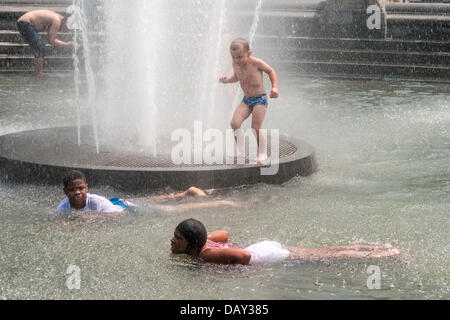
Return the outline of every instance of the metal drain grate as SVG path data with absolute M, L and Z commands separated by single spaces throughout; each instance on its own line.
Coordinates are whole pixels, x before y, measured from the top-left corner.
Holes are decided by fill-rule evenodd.
M 54 165 L 88 167 L 111 167 L 128 169 L 175 168 L 188 168 L 211 167 L 222 165 L 228 165 L 225 155 L 222 163 L 212 164 L 187 164 L 175 165 L 171 159 L 170 154 L 154 156 L 147 152 L 123 150 L 115 150 L 107 146 L 102 146 L 98 155 L 94 146 L 86 144 L 78 146 L 74 140 L 73 128 L 50 128 L 38 130 L 18 133 L 1 137 L 0 152 L 8 158 L 43 164 Z M 287 157 L 293 154 L 298 150 L 295 144 L 284 139 L 280 139 L 279 144 L 279 155 L 280 159 Z M 271 137 L 267 136 L 268 155 L 271 156 Z M 248 165 L 249 161 L 247 158 L 246 162 Z M 246 143 L 248 149 L 249 143 Z M 236 163 L 230 165 L 236 165 Z

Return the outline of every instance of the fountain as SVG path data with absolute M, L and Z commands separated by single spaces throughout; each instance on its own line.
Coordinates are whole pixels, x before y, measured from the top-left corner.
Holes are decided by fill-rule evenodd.
M 0 137 L 0 160 L 2 164 L 2 174 L 15 181 L 59 183 L 61 175 L 70 168 L 82 169 L 94 184 L 106 184 L 129 190 L 149 189 L 170 186 L 179 189 L 194 184 L 205 188 L 233 186 L 260 182 L 282 183 L 297 175 L 310 175 L 316 168 L 313 148 L 303 141 L 278 134 L 278 130 L 268 137 L 271 162 L 262 166 L 251 159 L 244 163 L 229 162 L 227 156 L 232 153 L 227 131 L 232 112 L 242 95 L 238 90 L 238 85 L 224 87 L 218 83 L 219 76 L 232 72 L 228 47 L 233 37 L 246 37 L 253 46 L 258 33 L 258 22 L 265 1 L 175 1 L 136 1 L 131 7 L 127 1 L 105 2 L 103 9 L 105 20 L 104 30 L 96 30 L 103 35 L 103 53 L 95 56 L 91 53 L 89 37 L 99 26 L 87 23 L 84 1 L 74 0 L 72 8 L 73 20 L 80 24 L 74 31 L 76 36 L 80 33 L 81 41 L 75 41 L 75 52 L 82 52 L 88 98 L 85 106 L 77 104 L 77 127 L 48 128 L 12 134 Z M 191 149 L 182 152 L 194 155 L 194 159 L 175 164 L 173 160 L 174 136 L 178 129 L 189 135 Z M 196 161 L 204 156 L 207 148 L 211 149 L 211 135 L 221 135 L 221 144 L 212 151 L 215 161 Z M 74 81 L 78 102 L 80 91 L 80 67 L 78 55 L 74 53 Z M 83 122 L 79 116 L 82 108 L 88 108 L 90 117 Z M 247 147 L 251 147 L 254 136 L 247 134 Z M 270 167 L 274 167 L 271 173 L 263 173 Z
M 377 45 L 386 45 L 402 59 L 409 55 L 428 61 L 426 51 L 435 50 L 435 58 L 444 60 L 448 42 L 403 40 L 391 33 L 405 31 L 404 19 L 427 5 L 389 4 L 387 22 L 392 39 L 327 38 L 311 35 L 317 31 L 357 29 L 358 25 L 349 23 L 349 11 L 318 13 L 320 0 L 263 0 L 253 44 L 254 53 L 273 65 L 279 73 L 280 98 L 270 103 L 265 127 L 291 135 L 285 139 L 280 133 L 280 176 L 261 176 L 261 167 L 251 164 L 209 164 L 173 165 L 167 151 L 174 127 L 192 135 L 192 142 L 203 146 L 192 150 L 208 149 L 210 140 L 196 138 L 195 132 L 203 133 L 199 138 L 213 137 L 227 128 L 237 88 L 216 84 L 214 75 L 230 72 L 226 45 L 233 36 L 248 37 L 255 21 L 256 0 L 231 0 L 211 2 L 211 11 L 199 0 L 179 0 L 183 16 L 167 10 L 174 1 L 132 1 L 127 3 L 137 3 L 132 20 L 154 36 L 153 43 L 168 46 L 167 50 L 147 48 L 135 53 L 148 58 L 145 67 L 156 71 L 144 77 L 143 64 L 134 66 L 133 49 L 116 47 L 117 60 L 129 74 L 120 74 L 121 67 L 114 68 L 110 34 L 101 31 L 115 28 L 107 17 L 115 13 L 118 25 L 128 26 L 118 12 L 131 15 L 132 7 L 106 7 L 101 29 L 88 32 L 91 62 L 96 87 L 94 103 L 90 106 L 81 37 L 79 43 L 79 98 L 76 102 L 74 82 L 72 52 L 51 48 L 47 67 L 52 74 L 46 79 L 34 79 L 26 74 L 29 66 L 10 65 L 10 70 L 2 62 L 32 60 L 13 23 L 2 15 L 1 50 L 14 47 L 16 57 L 0 58 L 0 215 L 1 251 L 0 299 L 78 300 L 93 299 L 179 300 L 350 299 L 449 299 L 448 213 L 450 140 L 449 84 L 434 82 L 359 80 L 311 77 L 320 73 L 299 71 L 320 54 L 325 61 L 317 61 L 316 68 L 333 64 L 325 56 L 345 60 L 362 45 L 364 55 L 377 56 Z M 199 218 L 209 229 L 217 228 L 229 230 L 233 244 L 244 247 L 266 237 L 290 245 L 317 247 L 348 244 L 380 244 L 388 241 L 405 253 L 400 261 L 378 259 L 365 262 L 288 263 L 266 268 L 217 268 L 169 255 L 169 240 L 175 225 L 185 217 Z M 69 168 L 81 168 L 86 173 L 91 192 L 109 197 L 141 198 L 138 209 L 122 218 L 95 222 L 55 219 L 50 215 L 64 196 L 60 177 Z M 134 194 L 128 187 L 142 189 L 169 185 L 178 190 L 196 180 L 210 186 L 254 183 L 269 178 L 278 183 L 299 171 L 308 173 L 308 153 L 315 152 L 291 137 L 302 137 L 313 145 L 319 157 L 321 170 L 308 177 L 296 177 L 281 185 L 257 184 L 218 190 L 207 198 L 166 202 L 168 206 L 222 199 L 238 205 L 174 212 L 140 197 L 175 191 L 169 188 Z M 223 39 L 208 46 L 199 42 L 190 61 L 182 61 L 188 66 L 200 66 L 200 81 L 185 83 L 179 73 L 180 85 L 169 89 L 170 77 L 156 76 L 165 71 L 180 70 L 180 64 L 169 63 L 176 54 L 169 49 L 177 35 L 217 40 L 219 29 Z M 154 98 L 154 112 L 149 101 L 140 112 L 134 108 L 141 98 L 125 96 L 125 90 Z M 382 274 L 380 290 L 369 288 L 370 269 L 378 265 Z M 94 137 L 91 108 L 96 108 L 99 121 L 108 116 L 115 125 L 98 121 L 98 149 Z M 81 273 L 81 288 L 74 290 L 67 285 L 75 266 Z M 63 12 L 74 0 L 16 0 L 22 4 L 34 2 L 61 4 Z M 169 105 L 169 99 L 182 97 L 186 92 L 191 94 L 185 108 Z M 154 20 L 142 21 L 144 10 L 160 10 Z M 136 80 L 158 83 L 146 91 L 133 88 L 139 84 Z M 354 71 L 369 78 L 368 70 L 348 61 Z M 156 140 L 147 125 L 154 117 L 156 124 Z M 105 125 L 120 127 L 111 138 Z M 220 102 L 211 114 L 208 99 Z M 413 47 L 423 48 L 423 57 L 410 52 Z M 79 140 L 77 132 L 77 106 L 80 110 Z M 344 28 L 337 28 L 338 17 L 343 17 Z M 140 42 L 127 34 L 129 45 Z M 56 185 L 22 183 L 32 180 Z M 441 76 L 448 79 L 448 71 L 442 67 Z M 180 42 L 180 56 L 186 52 Z M 124 186 L 121 191 L 109 185 Z M 95 21 L 96 17 L 87 16 L 87 21 Z M 333 25 L 320 24 L 328 19 Z M 339 0 L 348 3 L 365 1 Z M 140 132 L 138 125 L 149 130 Z M 134 122 L 128 125 L 128 115 Z

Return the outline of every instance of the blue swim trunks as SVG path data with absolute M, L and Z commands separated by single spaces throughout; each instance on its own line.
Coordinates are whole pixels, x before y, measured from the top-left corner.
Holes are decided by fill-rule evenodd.
M 134 209 L 135 205 L 132 203 L 128 201 L 121 199 L 117 197 L 113 197 L 115 198 L 110 198 L 109 201 L 115 205 L 117 205 L 123 207 L 125 210 L 130 211 Z
M 262 94 L 252 97 L 244 97 L 242 101 L 244 103 L 249 107 L 252 112 L 255 105 L 262 105 L 266 107 L 267 109 L 268 105 L 267 96 L 266 94 Z
M 44 40 L 41 37 L 30 23 L 23 21 L 17 21 L 17 29 L 24 39 L 30 46 L 33 54 L 35 58 L 45 57 L 46 53 L 46 49 Z

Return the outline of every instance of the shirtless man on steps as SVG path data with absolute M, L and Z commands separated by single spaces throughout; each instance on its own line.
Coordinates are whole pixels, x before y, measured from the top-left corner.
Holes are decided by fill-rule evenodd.
M 49 10 L 33 10 L 22 15 L 17 22 L 17 28 L 24 39 L 31 47 L 34 57 L 34 71 L 33 75 L 38 76 L 42 76 L 44 75 L 43 71 L 44 61 L 46 54 L 45 42 L 38 33 L 44 31 L 48 32 L 48 43 L 62 47 L 72 47 L 73 45 L 72 41 L 65 42 L 56 38 L 59 31 L 65 32 L 69 31 L 67 24 L 67 18 L 60 14 Z

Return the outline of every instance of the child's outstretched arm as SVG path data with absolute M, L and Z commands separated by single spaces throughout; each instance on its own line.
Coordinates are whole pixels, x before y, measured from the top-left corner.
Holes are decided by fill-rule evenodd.
M 233 76 L 228 78 L 229 77 L 221 77 L 219 80 L 219 82 L 226 84 L 229 83 L 233 83 L 238 81 L 238 79 L 235 73 L 234 72 Z
M 267 73 L 272 84 L 272 88 L 270 94 L 270 98 L 278 98 L 279 94 L 278 89 L 278 82 L 276 73 L 274 69 L 262 60 L 258 60 L 257 63 L 258 68 L 264 72 Z

